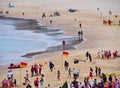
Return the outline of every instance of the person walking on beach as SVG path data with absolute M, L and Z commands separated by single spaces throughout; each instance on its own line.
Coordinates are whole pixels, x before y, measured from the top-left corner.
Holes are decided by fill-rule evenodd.
M 51 62 L 50 60 L 49 65 L 49 67 L 52 73 L 54 66 L 53 62 Z
M 57 78 L 60 82 L 60 71 L 58 70 L 57 74 Z

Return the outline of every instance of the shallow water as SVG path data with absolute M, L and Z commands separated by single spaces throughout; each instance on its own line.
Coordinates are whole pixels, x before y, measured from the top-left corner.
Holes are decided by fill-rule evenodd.
M 58 29 L 55 30 L 55 28 L 53 29 L 48 27 L 47 30 L 48 31 L 45 31 L 41 29 L 40 32 L 38 33 L 39 30 L 37 28 L 35 31 L 31 31 L 32 28 L 28 21 L 24 20 L 7 19 L 0 19 L 0 65 L 6 65 L 6 64 L 19 62 L 25 60 L 29 60 L 29 58 L 23 57 L 20 56 L 27 54 L 26 53 L 45 51 L 48 47 L 52 47 L 62 45 L 61 40 L 64 39 L 75 38 L 73 37 L 67 36 L 63 36 L 62 33 L 63 33 L 62 30 Z M 25 22 L 26 21 L 27 24 L 23 27 L 18 25 L 23 25 Z M 35 24 L 33 23 L 34 27 L 36 24 L 35 22 Z M 18 29 L 23 29 L 21 30 L 16 30 Z M 30 25 L 30 27 L 28 26 Z M 30 28 L 30 30 L 28 29 Z M 38 24 L 37 25 L 38 27 Z

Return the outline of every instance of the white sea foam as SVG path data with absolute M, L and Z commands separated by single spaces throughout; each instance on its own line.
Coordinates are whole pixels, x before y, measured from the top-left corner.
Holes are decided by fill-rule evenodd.
M 4 65 L 6 64 L 19 62 L 24 60 L 28 60 L 28 58 L 24 57 L 20 57 L 26 54 L 27 53 L 37 52 L 41 52 L 45 51 L 48 47 L 52 47 L 60 45 L 62 45 L 62 40 L 65 39 L 70 40 L 68 39 L 74 38 L 74 36 L 72 37 L 73 36 L 68 36 L 58 35 L 56 34 L 60 34 L 64 32 L 59 28 L 55 28 L 47 27 L 48 32 L 43 32 L 35 33 L 34 31 L 28 30 L 16 30 L 17 28 L 14 23 L 14 20 L 10 19 L 9 20 L 5 19 L 6 20 L 0 19 L 0 65 Z

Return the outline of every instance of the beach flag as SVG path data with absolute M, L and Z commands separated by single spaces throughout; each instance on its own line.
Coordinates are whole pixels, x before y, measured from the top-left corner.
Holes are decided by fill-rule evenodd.
M 112 14 L 111 10 L 109 10 L 109 14 Z
M 24 68 L 27 67 L 27 63 L 25 62 L 20 62 L 20 68 Z
M 66 52 L 64 50 L 62 55 L 65 56 L 69 56 L 69 52 Z

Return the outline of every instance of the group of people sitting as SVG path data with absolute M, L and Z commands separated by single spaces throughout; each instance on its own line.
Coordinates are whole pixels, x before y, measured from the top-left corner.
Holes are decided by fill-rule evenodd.
M 60 16 L 60 13 L 56 11 L 56 13 L 55 11 L 52 15 L 52 13 L 48 16 L 52 17 L 56 16 Z M 46 17 L 46 14 L 44 13 L 42 13 L 42 18 Z

